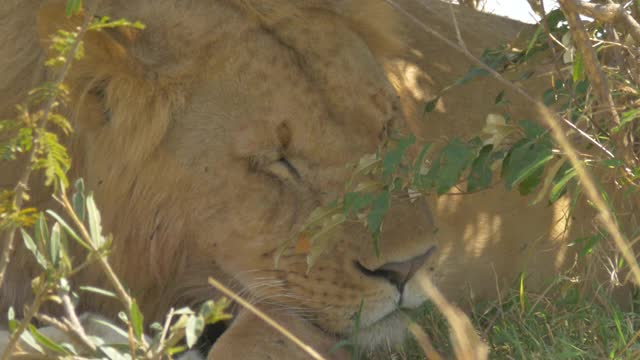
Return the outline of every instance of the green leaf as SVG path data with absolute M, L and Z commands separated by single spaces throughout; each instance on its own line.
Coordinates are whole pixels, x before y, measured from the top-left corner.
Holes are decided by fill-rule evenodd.
M 129 334 L 124 330 L 113 324 L 109 322 L 96 317 L 90 317 L 90 321 L 108 328 L 112 331 L 121 336 L 125 340 L 129 338 Z
M 426 175 L 419 174 L 414 180 L 414 185 L 419 188 L 426 191 L 434 187 L 437 179 L 439 175 L 440 167 L 441 160 L 443 156 L 441 152 L 438 158 L 433 161 Z
M 481 77 L 488 76 L 489 72 L 483 68 L 477 67 L 472 67 L 463 77 L 459 79 L 454 83 L 456 86 L 463 85 L 470 82 L 471 81 L 476 78 Z
M 528 43 L 528 44 L 527 48 L 525 52 L 525 56 L 527 56 L 535 46 L 540 35 L 544 33 L 544 26 L 540 25 L 536 28 L 536 29 L 535 33 L 533 35 Z
M 199 314 L 204 320 L 206 324 L 212 324 L 217 322 L 226 320 L 230 319 L 232 315 L 226 312 L 227 308 L 231 305 L 230 301 L 226 298 L 221 298 L 216 301 L 209 300 L 202 304 L 199 310 Z
M 130 307 L 129 311 L 131 323 L 133 330 L 135 336 L 137 340 L 142 340 L 144 318 L 135 300 L 133 300 Z
M 43 348 L 38 343 L 33 336 L 31 332 L 24 331 L 20 336 L 21 341 L 25 343 L 35 350 L 42 354 L 46 353 L 45 352 Z
M 452 187 L 457 184 L 462 173 L 474 157 L 474 153 L 470 147 L 459 139 L 454 138 L 441 150 L 440 167 L 436 182 L 436 190 L 438 195 L 441 195 L 447 192 Z
M 573 82 L 576 83 L 584 79 L 585 75 L 585 70 L 583 58 L 580 51 L 576 51 L 575 53 L 573 65 L 573 73 L 572 71 L 573 78 Z
M 553 158 L 550 144 L 545 141 L 541 142 L 533 140 L 523 139 L 515 144 L 503 162 L 502 173 L 506 186 L 510 190 L 515 186 L 519 184 L 530 176 L 539 180 L 535 183 L 527 183 L 526 188 L 534 189 L 539 181 L 541 168 L 549 161 Z
M 187 346 L 188 348 L 192 348 L 196 343 L 202 332 L 204 328 L 204 321 L 202 317 L 198 316 L 190 316 L 186 324 L 185 330 Z
M 81 221 L 85 221 L 86 212 L 85 201 L 85 193 L 84 195 L 85 190 L 84 183 L 82 178 L 75 181 L 74 187 L 75 191 L 72 197 L 72 203 L 73 209 L 75 213 Z
M 414 183 L 417 182 L 418 177 L 421 175 L 421 171 L 423 167 L 424 161 L 425 158 L 432 145 L 432 143 L 427 143 L 422 146 L 422 147 L 417 158 L 416 159 L 413 166 L 414 172 Z
M 440 95 L 439 95 L 434 98 L 426 103 L 424 107 L 423 113 L 423 117 L 426 114 L 434 111 L 437 105 L 437 104 L 441 97 Z
M 93 194 L 89 194 L 87 197 L 86 202 L 90 232 L 91 240 L 94 245 L 99 249 L 103 246 L 105 241 L 102 235 L 101 219 L 100 214 L 97 208 L 93 198 Z
M 549 106 L 553 104 L 558 100 L 557 95 L 554 89 L 552 88 L 547 90 L 543 93 L 543 101 L 544 105 Z
M 53 185 L 56 187 L 60 185 L 64 188 L 68 187 L 68 181 L 66 174 L 70 167 L 71 163 L 71 159 L 67 152 L 66 147 L 60 144 L 58 138 L 57 134 L 41 129 L 37 129 L 38 135 L 38 152 L 39 156 L 34 163 L 34 169 L 44 169 L 45 175 L 45 186 Z
M 83 291 L 89 292 L 101 295 L 108 297 L 117 298 L 116 294 L 110 291 L 105 290 L 100 288 L 89 286 L 80 286 L 79 289 Z
M 472 161 L 471 169 L 467 183 L 467 192 L 473 192 L 487 188 L 491 183 L 493 172 L 491 168 L 492 160 L 491 153 L 494 146 L 490 144 L 483 147 L 476 158 Z
M 527 176 L 519 183 L 518 188 L 520 195 L 528 195 L 542 182 L 544 174 L 544 168 L 545 167 L 541 166 L 537 168 L 531 173 Z
M 355 345 L 351 339 L 342 339 L 332 346 L 329 350 L 329 354 L 333 353 L 342 348 L 353 348 Z
M 597 244 L 605 237 L 599 233 L 591 236 L 582 237 L 575 240 L 574 241 L 575 244 L 584 244 L 582 248 L 578 254 L 579 257 L 583 257 L 592 253 Z
M 396 147 L 392 150 L 386 153 L 383 158 L 383 175 L 386 179 L 393 174 L 394 174 L 401 162 L 407 150 L 414 144 L 416 139 L 414 135 L 410 135 L 410 136 L 399 139 Z
M 129 320 L 127 314 L 125 312 L 121 311 L 119 312 L 118 313 L 118 317 L 123 323 L 128 324 L 129 324 Z
M 388 210 L 390 205 L 390 193 L 386 191 L 379 194 L 374 200 L 372 204 L 371 209 L 367 217 L 367 227 L 369 231 L 372 235 L 374 240 L 374 249 L 376 256 L 379 256 L 379 242 L 381 231 L 381 229 L 384 217 Z
M 91 247 L 83 241 L 71 227 L 57 214 L 54 211 L 50 210 L 46 210 L 47 215 L 48 214 L 56 220 L 64 229 L 67 233 L 69 235 L 87 250 L 91 250 Z
M 540 137 L 544 137 L 548 138 L 548 130 L 542 126 L 537 123 L 530 120 L 525 119 L 520 121 L 519 121 L 518 125 L 522 128 L 527 138 L 534 139 Z
M 67 0 L 66 6 L 65 13 L 67 17 L 71 17 L 73 15 L 77 14 L 81 11 L 82 7 L 82 0 Z
M 53 124 L 54 124 L 61 130 L 62 130 L 65 135 L 70 135 L 68 134 L 72 132 L 72 127 L 68 120 L 63 116 L 59 114 L 54 113 L 50 113 L 49 116 L 49 121 Z
M 131 358 L 130 356 L 126 356 L 124 355 L 118 350 L 113 346 L 100 346 L 99 348 L 101 352 L 105 354 L 110 360 L 130 360 Z
M 25 230 L 21 228 L 20 230 L 22 235 L 25 246 L 35 257 L 37 261 L 43 268 L 43 269 L 47 269 L 48 265 L 47 261 L 39 250 L 35 243 L 29 234 Z
M 49 238 L 49 232 L 48 225 L 45 218 L 43 214 L 39 213 L 37 220 L 35 224 L 34 232 L 35 240 L 36 244 L 42 244 L 42 245 L 46 244 Z
M 575 93 L 576 96 L 581 97 L 579 96 L 584 96 L 589 88 L 590 84 L 590 82 L 586 79 L 580 81 L 576 84 L 574 89 Z
M 49 243 L 49 253 L 51 261 L 54 267 L 58 266 L 61 256 L 62 249 L 61 244 L 61 233 L 60 224 L 56 222 L 53 226 L 51 230 L 51 235 Z
M 181 353 L 186 351 L 188 348 L 184 346 L 180 345 L 169 348 L 167 351 L 168 355 L 174 356 L 173 355 Z
M 505 90 L 502 90 L 496 97 L 494 101 L 494 104 L 497 105 L 506 105 L 510 103 L 509 100 L 505 99 Z
M 16 329 L 18 326 L 18 322 L 15 318 L 15 314 L 14 310 L 12 306 L 10 306 L 7 313 L 8 325 L 8 329 L 10 334 L 13 334 Z
M 351 216 L 356 214 L 363 209 L 367 208 L 372 204 L 376 196 L 376 193 L 366 192 L 351 192 L 344 195 L 344 212 L 345 216 Z
M 573 167 L 568 168 L 554 184 L 550 192 L 550 197 L 549 199 L 550 203 L 553 203 L 559 199 L 565 192 L 568 182 L 577 176 L 577 173 Z
M 640 117 L 640 108 L 636 108 L 622 113 L 621 115 L 620 124 L 616 126 L 612 129 L 612 132 L 615 133 L 619 132 L 624 126 L 635 119 Z
M 613 169 L 614 168 L 618 168 L 624 166 L 624 162 L 622 160 L 618 159 L 606 159 L 599 162 L 602 166 Z
M 39 344 L 56 353 L 61 354 L 67 355 L 71 355 L 69 351 L 57 344 L 51 339 L 38 331 L 38 329 L 33 325 L 29 323 L 29 330 L 32 335 Z

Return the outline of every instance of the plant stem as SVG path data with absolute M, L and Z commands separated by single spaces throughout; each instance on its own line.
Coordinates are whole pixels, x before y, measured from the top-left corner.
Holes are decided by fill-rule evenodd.
M 59 198 L 63 208 L 80 232 L 80 235 L 87 244 L 91 247 L 92 255 L 96 256 L 98 264 L 115 290 L 118 297 L 127 311 L 128 312 L 132 306 L 132 299 L 127 292 L 110 265 L 105 255 L 100 252 L 100 249 L 95 248 L 95 243 L 92 239 L 82 221 L 78 217 L 73 208 L 65 192 L 63 190 Z M 143 336 L 141 340 L 142 347 L 144 351 L 149 351 L 149 346 Z

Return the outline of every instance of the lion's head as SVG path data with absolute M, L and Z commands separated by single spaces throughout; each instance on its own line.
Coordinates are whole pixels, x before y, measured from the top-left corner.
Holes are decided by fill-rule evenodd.
M 115 237 L 111 261 L 151 319 L 160 316 L 171 305 L 201 301 L 211 296 L 205 280 L 211 275 L 222 279 L 258 304 L 304 317 L 326 333 L 348 335 L 361 305 L 360 332 L 370 343 L 399 332 L 398 308 L 419 306 L 425 299 L 413 281 L 416 271 L 428 268 L 435 229 L 428 207 L 422 201 L 393 200 L 382 231 L 379 257 L 375 254 L 372 240 L 364 226 L 347 224 L 336 230 L 337 245 L 307 273 L 306 253 L 290 250 L 280 257 L 278 269 L 274 268 L 274 254 L 280 243 L 290 238 L 315 208 L 337 198 L 352 172 L 345 166 L 375 151 L 391 130 L 404 122 L 397 97 L 376 56 L 396 47 L 392 16 L 383 1 L 161 1 L 103 1 L 96 14 L 142 21 L 147 27 L 143 32 L 124 29 L 89 33 L 85 41 L 85 58 L 75 63 L 68 79 L 76 106 L 69 110 L 77 127 L 72 142 L 75 175 L 84 177 L 88 188 L 95 192 L 105 227 Z M 47 2 L 39 9 L 36 25 L 42 48 L 47 50 L 49 34 L 61 26 L 73 29 L 81 19 L 65 18 L 60 1 Z M 95 280 L 96 272 L 86 273 L 81 281 Z M 98 299 L 90 307 L 109 307 Z M 6 68 L 26 65 L 2 63 Z

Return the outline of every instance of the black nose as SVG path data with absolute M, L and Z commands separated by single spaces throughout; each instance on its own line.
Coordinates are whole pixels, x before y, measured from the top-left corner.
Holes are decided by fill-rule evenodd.
M 422 266 L 431 254 L 435 251 L 436 247 L 433 246 L 423 254 L 402 262 L 390 262 L 372 270 L 368 269 L 357 261 L 355 263 L 356 268 L 366 276 L 373 277 L 384 278 L 398 288 L 399 292 L 402 293 L 404 286 Z

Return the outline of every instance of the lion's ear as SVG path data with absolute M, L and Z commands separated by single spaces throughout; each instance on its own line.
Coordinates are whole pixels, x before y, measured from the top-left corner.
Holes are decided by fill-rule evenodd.
M 119 27 L 111 29 L 104 29 L 97 31 L 90 31 L 86 33 L 83 40 L 84 56 L 84 61 L 96 65 L 116 65 L 130 58 L 127 50 L 136 38 L 138 31 L 127 27 Z M 41 45 L 45 51 L 49 56 L 54 55 L 52 48 L 52 35 L 56 34 L 59 30 L 63 30 L 71 32 L 77 31 L 85 19 L 85 13 L 81 12 L 70 17 L 66 16 L 65 5 L 66 1 L 52 0 L 42 4 L 37 15 L 37 29 Z

